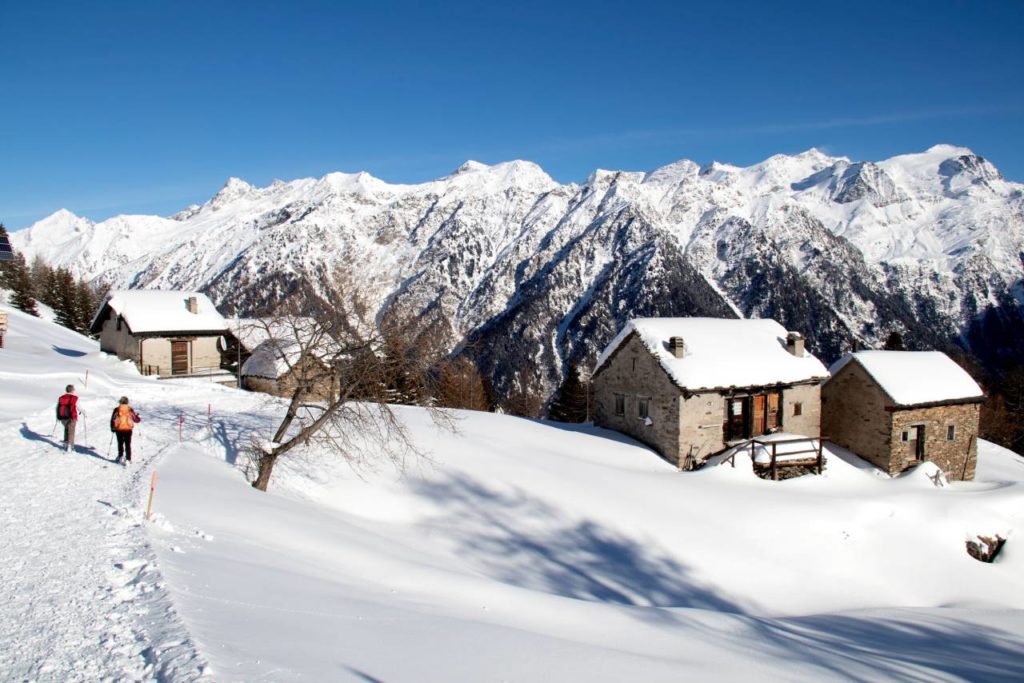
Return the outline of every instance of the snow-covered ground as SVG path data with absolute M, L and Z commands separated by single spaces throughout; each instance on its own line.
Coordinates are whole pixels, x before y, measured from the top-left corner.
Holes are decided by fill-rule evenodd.
M 279 464 L 268 493 L 253 491 L 244 478 L 244 447 L 252 435 L 269 428 L 277 407 L 273 400 L 212 385 L 179 384 L 142 378 L 128 365 L 98 354 L 95 342 L 13 311 L 8 347 L 0 352 L 0 548 L 0 680 L 121 680 L 580 681 L 901 679 L 908 680 L 1021 680 L 1024 670 L 1024 561 L 1016 532 L 1024 521 L 1024 458 L 982 441 L 977 482 L 936 485 L 927 466 L 892 480 L 847 453 L 830 448 L 826 474 L 773 483 L 753 477 L 749 460 L 680 474 L 648 450 L 611 432 L 486 414 L 460 413 L 455 432 L 437 428 L 418 408 L 400 410 L 428 458 L 410 460 L 403 476 L 387 467 L 357 475 L 330 454 L 309 450 Z M 141 412 L 136 463 L 126 470 L 110 464 L 106 423 L 114 401 L 125 393 Z M 66 456 L 53 445 L 53 403 L 68 382 L 76 383 L 87 417 L 79 428 L 80 452 Z M 1010 539 L 996 564 L 981 564 L 966 555 L 964 542 L 973 535 L 998 533 Z M 142 519 L 152 470 L 159 472 L 153 522 Z

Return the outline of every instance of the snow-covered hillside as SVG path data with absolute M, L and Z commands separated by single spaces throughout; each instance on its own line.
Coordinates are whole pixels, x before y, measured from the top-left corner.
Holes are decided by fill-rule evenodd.
M 813 350 L 830 362 L 855 339 L 873 346 L 897 329 L 912 346 L 944 349 L 959 340 L 987 362 L 1024 358 L 1024 289 L 1024 186 L 1004 180 L 991 164 L 963 147 L 939 146 L 875 163 L 831 157 L 813 149 L 795 156 L 778 155 L 747 168 L 681 161 L 648 173 L 596 171 L 582 184 L 558 185 L 535 164 L 518 160 L 491 166 L 469 161 L 448 177 L 416 185 L 393 185 L 364 174 L 337 173 L 257 188 L 233 177 L 211 200 L 170 217 L 120 216 L 96 224 L 63 210 L 12 236 L 16 248 L 116 286 L 202 289 L 229 313 L 251 314 L 266 309 L 301 280 L 319 287 L 340 271 L 354 274 L 373 304 L 418 312 L 449 330 L 449 348 L 471 340 L 470 350 L 503 394 L 515 380 L 551 391 L 569 361 L 594 356 L 628 318 L 661 315 L 735 315 L 773 317 L 806 335 Z
M 0 463 L 6 473 L 0 484 L 0 673 L 13 680 L 169 680 L 606 681 L 896 679 L 921 680 L 1019 680 L 1024 674 L 1024 574 L 1018 536 L 1024 522 L 1024 458 L 982 441 L 976 482 L 935 486 L 928 465 L 895 480 L 833 448 L 825 474 L 775 483 L 752 476 L 749 462 L 679 473 L 647 449 L 611 432 L 489 414 L 459 413 L 456 432 L 437 429 L 419 408 L 400 411 L 428 458 L 409 462 L 404 477 L 386 467 L 356 475 L 329 453 L 309 450 L 279 464 L 269 493 L 255 492 L 244 479 L 242 448 L 283 409 L 277 400 L 206 384 L 179 384 L 140 377 L 130 366 L 99 354 L 94 343 L 45 321 L 12 312 L 8 349 L 0 350 Z M 144 416 L 136 435 L 137 461 L 128 471 L 112 465 L 107 450 L 109 407 L 125 393 Z M 65 456 L 51 435 L 54 400 L 68 382 L 77 384 L 86 416 L 79 428 L 80 452 Z M 964 541 L 981 532 L 1010 538 L 996 564 L 981 564 L 966 555 Z M 151 470 L 159 471 L 154 522 L 142 518 Z

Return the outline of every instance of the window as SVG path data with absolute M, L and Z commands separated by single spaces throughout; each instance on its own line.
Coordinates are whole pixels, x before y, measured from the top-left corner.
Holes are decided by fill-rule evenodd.
M 121 316 L 118 315 L 116 318 L 116 330 L 119 331 L 122 329 L 122 320 Z
M 624 416 L 625 412 L 625 396 L 622 394 L 614 394 L 614 400 L 615 404 L 614 405 L 615 415 L 620 416 Z
M 951 441 L 955 440 L 956 432 L 956 425 L 947 425 L 947 441 Z
M 910 434 L 909 430 L 908 430 L 901 432 L 901 441 L 905 442 L 909 442 L 910 438 Z
M 640 419 L 644 419 L 648 418 L 649 414 L 649 398 L 638 398 L 638 416 Z
M 635 373 L 636 371 L 637 358 L 636 360 L 635 356 L 632 360 L 632 372 Z
M 802 402 L 793 402 L 793 416 L 802 416 Z

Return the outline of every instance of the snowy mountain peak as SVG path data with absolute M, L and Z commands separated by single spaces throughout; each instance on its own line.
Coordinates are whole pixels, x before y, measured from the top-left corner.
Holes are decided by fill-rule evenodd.
M 254 187 L 242 179 L 235 177 L 229 177 L 218 194 L 229 193 L 242 193 L 250 191 L 254 189 Z
M 534 192 L 545 192 L 559 186 L 538 164 L 522 160 L 515 160 L 489 165 L 471 160 L 461 165 L 453 174 L 440 180 L 449 182 L 462 191 L 473 190 L 489 193 L 500 192 L 513 188 Z
M 972 150 L 966 147 L 943 143 L 940 143 L 927 149 L 923 154 L 934 156 L 940 156 L 946 158 L 963 155 L 971 155 L 975 154 Z M 904 156 L 915 156 L 913 154 Z
M 226 205 L 239 199 L 247 195 L 255 190 L 253 186 L 243 180 L 236 177 L 230 177 L 207 205 L 214 210 L 218 210 Z
M 88 219 L 81 217 L 66 209 L 62 208 L 42 219 L 25 231 L 19 231 L 15 240 L 24 239 L 26 244 L 41 243 L 48 241 L 54 241 L 61 243 L 74 239 L 80 235 L 86 235 L 95 224 Z
M 473 160 L 468 160 L 458 167 L 452 174 L 453 176 L 467 173 L 483 171 L 489 169 L 489 165 Z

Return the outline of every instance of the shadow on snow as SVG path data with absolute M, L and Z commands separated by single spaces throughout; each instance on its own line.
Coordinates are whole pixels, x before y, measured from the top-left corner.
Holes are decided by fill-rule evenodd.
M 420 481 L 413 484 L 418 493 L 446 507 L 452 520 L 458 520 L 458 527 L 468 530 L 458 540 L 466 555 L 498 580 L 514 585 L 577 599 L 631 606 L 652 607 L 688 607 L 735 613 L 742 612 L 738 605 L 699 584 L 690 576 L 691 571 L 649 543 L 642 543 L 588 520 L 574 521 L 565 519 L 557 509 L 520 491 L 505 493 L 491 489 L 463 475 L 457 475 L 446 481 Z M 669 615 L 652 613 L 651 617 L 663 618 Z M 457 528 L 443 520 L 445 528 Z

